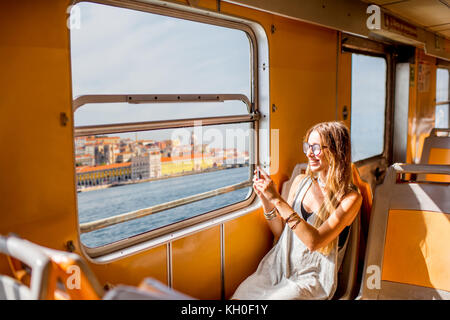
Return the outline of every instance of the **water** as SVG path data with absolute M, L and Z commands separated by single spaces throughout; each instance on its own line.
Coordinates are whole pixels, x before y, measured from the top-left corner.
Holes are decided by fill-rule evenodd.
M 78 193 L 78 207 L 80 224 L 153 206 L 162 203 L 246 181 L 250 179 L 250 167 L 241 167 L 229 169 L 148 182 L 86 192 Z M 165 226 L 183 220 L 235 203 L 245 200 L 252 189 L 249 187 L 164 211 L 148 216 L 84 234 L 80 235 L 83 244 L 89 247 L 97 247 Z

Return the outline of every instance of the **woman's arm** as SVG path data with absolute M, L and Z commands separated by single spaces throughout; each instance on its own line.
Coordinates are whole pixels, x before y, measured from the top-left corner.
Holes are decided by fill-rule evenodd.
M 351 224 L 359 211 L 362 202 L 362 198 L 360 194 L 356 192 L 352 192 L 345 196 L 338 207 L 318 229 L 307 223 L 302 219 L 300 223 L 296 224 L 296 221 L 288 222 L 290 227 L 296 225 L 293 231 L 312 252 L 325 246 L 338 237 L 338 236 L 345 227 Z M 295 212 L 292 208 L 280 195 L 275 188 L 272 180 L 268 177 L 266 173 L 262 171 L 263 179 L 254 185 L 255 189 L 259 191 L 272 205 L 276 207 L 279 214 L 283 221 Z
M 284 220 L 278 215 L 277 214 L 274 218 L 269 220 L 266 218 L 268 225 L 272 232 L 274 236 L 274 243 L 276 243 L 281 235 L 282 231 L 284 227 Z M 253 187 L 256 193 L 260 199 L 263 207 L 264 213 L 268 213 L 274 209 L 275 207 L 264 195 L 261 191 L 256 188 L 256 185 L 258 181 L 257 177 L 255 176 L 253 180 L 254 184 L 253 183 Z M 256 169 L 255 172 L 256 174 Z
M 362 198 L 360 194 L 356 192 L 352 192 L 345 196 L 338 207 L 321 226 L 317 229 L 305 221 L 303 220 L 295 227 L 293 231 L 311 251 L 317 250 L 327 245 L 332 241 L 337 238 L 344 228 L 352 223 L 359 211 L 362 202 Z M 280 215 L 283 219 L 287 219 L 291 214 L 295 212 L 289 205 L 289 204 L 280 197 L 277 197 L 270 200 L 277 209 Z M 288 223 L 290 227 L 295 225 L 297 221 L 293 221 Z

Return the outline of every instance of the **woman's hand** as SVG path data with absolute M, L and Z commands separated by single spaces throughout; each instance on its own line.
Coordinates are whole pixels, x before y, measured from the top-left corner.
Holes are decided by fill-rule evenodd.
M 272 208 L 274 201 L 282 198 L 276 189 L 276 185 L 268 175 L 259 167 L 261 174 L 260 180 L 255 174 L 253 187 L 258 196 L 260 197 L 264 204 L 265 201 L 272 203 Z M 256 169 L 255 172 L 256 173 Z

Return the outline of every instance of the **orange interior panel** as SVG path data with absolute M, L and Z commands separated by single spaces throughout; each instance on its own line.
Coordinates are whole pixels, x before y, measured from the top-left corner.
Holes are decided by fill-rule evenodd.
M 172 254 L 173 288 L 181 292 L 199 299 L 221 299 L 221 272 L 220 225 L 215 227 L 202 231 L 175 241 L 172 244 Z
M 422 151 L 424 139 L 428 136 L 434 126 L 436 89 L 436 58 L 426 55 L 422 49 L 416 49 L 415 64 L 411 65 L 414 70 L 414 82 L 410 84 L 409 110 L 408 121 L 407 163 L 419 163 L 420 157 Z
M 450 292 L 450 270 L 448 267 L 450 264 L 450 214 L 426 211 L 400 210 L 390 210 L 389 213 L 382 271 L 382 280 L 397 282 L 445 290 Z
M 265 254 L 269 251 L 272 246 L 273 238 L 272 234 L 264 218 L 261 210 L 253 213 L 228 222 L 225 225 L 225 298 L 229 299 L 243 280 L 255 271 L 259 263 Z M 241 232 L 243 227 L 246 232 Z
M 434 148 L 433 147 L 430 151 L 429 159 L 428 163 L 431 164 L 438 164 L 449 165 L 450 163 L 450 149 Z M 450 182 L 450 176 L 448 175 L 437 175 L 433 174 L 435 175 L 426 175 L 426 179 L 431 181 L 446 182 Z
M 138 286 L 144 278 L 151 277 L 167 285 L 167 249 L 166 245 L 162 245 L 133 255 L 116 260 L 113 262 L 105 264 L 101 264 L 91 263 L 90 266 L 103 286 L 107 283 L 116 284 L 125 284 Z

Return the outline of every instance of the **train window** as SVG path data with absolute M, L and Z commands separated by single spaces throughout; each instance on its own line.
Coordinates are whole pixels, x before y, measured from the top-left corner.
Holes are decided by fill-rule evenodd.
M 171 17 L 152 13 L 85 2 L 79 3 L 81 20 L 80 28 L 71 31 L 72 80 L 74 104 L 76 183 L 81 239 L 84 245 L 91 248 L 103 246 L 148 232 L 200 222 L 231 206 L 235 208 L 251 198 L 251 161 L 256 153 L 254 105 L 252 101 L 254 86 L 254 54 L 251 36 L 244 30 Z
M 359 54 L 352 54 L 351 109 L 351 128 L 352 150 L 352 161 L 354 162 L 382 154 L 384 149 L 385 121 L 386 95 L 386 60 L 380 57 L 376 57 Z
M 435 121 L 435 128 L 449 128 L 449 112 L 450 96 L 449 89 L 450 85 L 449 80 L 449 69 L 438 68 L 436 74 L 436 98 Z

